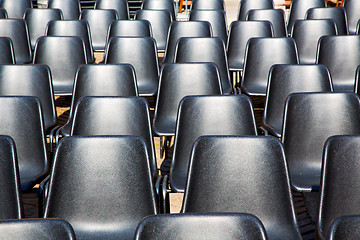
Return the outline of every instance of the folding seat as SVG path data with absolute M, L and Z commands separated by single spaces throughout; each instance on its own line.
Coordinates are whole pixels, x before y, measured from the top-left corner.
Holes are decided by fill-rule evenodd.
M 41 9 L 31 8 L 26 10 L 24 17 L 25 20 L 28 28 L 31 47 L 33 51 L 34 50 L 35 44 L 37 39 L 40 37 L 45 35 L 47 24 L 52 20 L 60 20 L 64 17 L 62 17 L 62 13 L 60 9 Z
M 92 39 L 92 43 L 94 51 L 104 51 L 107 39 L 107 34 L 111 23 L 115 20 L 119 19 L 115 10 L 111 9 L 86 9 L 81 12 L 80 19 L 85 20 L 89 23 L 90 34 Z
M 353 215 L 360 215 L 360 209 L 357 203 L 359 198 L 359 194 L 360 186 L 358 180 L 360 176 L 359 173 L 359 159 L 360 153 L 359 148 L 360 144 L 360 140 L 359 136 L 335 136 L 328 139 L 325 145 L 323 159 L 322 182 L 321 189 L 319 213 L 318 215 L 317 234 L 318 239 L 328 239 L 330 233 L 335 231 L 334 230 L 330 230 L 331 224 L 335 223 L 338 217 Z M 360 236 L 359 227 L 359 220 L 356 220 L 358 226 L 354 228 L 347 226 L 346 221 L 338 226 L 339 233 L 333 233 L 333 235 L 342 235 L 344 238 L 332 238 L 335 239 L 356 239 Z M 341 225 L 343 226 L 343 231 L 347 229 L 355 236 L 351 237 L 351 234 L 347 237 L 341 233 Z
M 244 0 L 240 1 L 239 11 L 237 20 L 245 21 L 249 10 L 256 9 L 273 9 L 274 7 L 273 0 Z
M 214 37 L 203 37 L 199 38 L 193 37 L 184 37 L 179 40 L 176 47 L 175 56 L 175 63 L 198 62 L 212 62 L 216 64 L 219 71 L 222 88 L 224 94 L 229 94 L 233 91 L 229 73 L 227 60 L 225 46 L 224 42 L 220 38 Z
M 225 5 L 224 0 L 193 0 L 191 6 L 191 11 L 194 10 L 224 10 L 225 12 Z
M 360 218 L 359 214 L 354 216 L 345 216 L 339 217 L 332 221 L 332 223 L 329 232 L 329 240 L 353 239 L 357 239 L 360 238 Z
M 113 9 L 117 11 L 118 17 L 120 19 L 128 20 L 130 19 L 129 12 L 128 0 L 96 0 L 95 5 L 95 9 Z
M 49 36 L 77 36 L 81 37 L 85 45 L 86 55 L 88 64 L 89 63 L 94 63 L 95 60 L 93 51 L 91 33 L 90 35 L 90 30 L 88 22 L 85 20 L 61 20 L 59 21 L 55 20 L 50 22 L 49 23 L 46 30 L 46 35 Z
M 345 10 L 343 7 L 325 7 L 323 8 L 312 8 L 307 11 L 306 15 L 306 19 L 333 19 L 337 28 L 337 31 L 338 35 L 348 35 L 348 28 Z
M 12 42 L 14 50 L 15 62 L 19 64 L 24 63 L 31 63 L 32 59 L 32 54 L 29 36 L 28 29 L 25 20 L 21 19 L 0 19 L 0 35 L 3 37 L 9 37 Z
M 48 0 L 48 4 L 47 7 L 50 8 L 57 8 L 61 10 L 62 11 L 64 20 L 75 20 L 79 19 L 81 8 L 80 4 L 80 0 Z
M 251 214 L 235 213 L 190 213 L 188 214 L 162 214 L 149 216 L 145 218 L 139 223 L 134 240 L 145 240 L 149 239 L 166 240 L 184 239 L 191 240 L 199 240 L 204 239 L 211 240 L 221 239 L 225 240 L 242 239 L 253 239 L 266 240 L 266 232 L 260 220 Z
M 146 20 L 116 20 L 111 23 L 108 33 L 107 42 L 113 37 L 152 37 L 152 34 L 150 22 Z
M 298 64 L 298 56 L 295 41 L 291 38 L 251 38 L 248 42 L 244 60 L 244 65 L 243 76 L 241 80 L 241 89 L 243 93 L 252 96 L 265 96 L 267 87 L 269 69 L 275 64 Z
M 142 2 L 141 9 L 148 10 L 166 10 L 170 12 L 171 16 L 171 21 L 176 21 L 175 6 L 175 2 L 172 0 L 143 0 Z
M 54 95 L 61 95 L 68 96 L 72 94 L 75 74 L 79 66 L 83 64 L 87 64 L 87 60 L 85 46 L 83 41 L 80 37 L 68 36 L 43 36 L 38 39 L 35 49 L 33 63 L 36 64 L 45 64 L 49 66 L 51 71 L 54 91 Z
M 287 37 L 288 34 L 287 31 L 285 20 L 285 15 L 284 10 L 280 9 L 258 9 L 254 10 L 249 10 L 246 19 L 249 21 L 256 21 L 261 20 L 266 21 L 270 21 L 272 25 L 274 34 L 273 37 Z
M 318 8 L 325 7 L 327 6 L 326 1 L 327 0 L 292 0 L 291 2 L 289 16 L 288 14 L 287 29 L 289 34 L 291 34 L 293 26 L 296 20 L 304 20 L 306 17 L 306 13 L 308 9 L 313 8 Z
M 1 166 L 0 171 L 0 202 L 1 200 L 0 209 L 0 219 L 21 219 L 23 210 L 22 207 L 20 192 L 21 187 L 20 183 L 18 165 L 16 153 L 16 149 L 15 144 L 12 138 L 8 136 L 0 135 L 0 152 L 1 156 L 0 161 Z M 2 231 L 0 231 L 0 236 L 1 238 Z
M 40 239 L 45 240 L 59 239 L 68 240 L 75 240 L 75 234 L 73 229 L 70 224 L 66 221 L 61 219 L 24 219 L 20 220 L 4 220 L 0 221 L 0 239 L 15 240 L 19 239 L 26 240 Z
M 166 10 L 142 10 L 144 9 L 136 11 L 135 20 L 147 20 L 150 22 L 152 30 L 153 36 L 156 42 L 157 50 L 160 52 L 165 52 L 166 42 L 170 25 L 172 21 L 170 12 Z
M 343 1 L 343 6 L 345 10 L 346 14 L 347 21 L 348 25 L 349 34 L 355 34 L 358 23 L 358 21 L 360 18 L 360 2 L 356 0 L 345 0 L 347 1 Z
M 0 37 L 0 47 L 1 51 L 0 58 L 0 63 L 3 64 L 14 64 L 15 62 L 15 58 L 14 54 L 13 45 L 11 39 L 8 37 Z
M 322 65 L 294 65 L 283 64 L 279 65 L 274 65 L 269 72 L 269 77 L 262 123 L 261 126 L 265 132 L 280 138 L 281 136 L 284 112 L 284 108 L 287 96 L 295 92 L 329 92 L 333 90 L 332 87 L 331 77 L 327 68 Z
M 210 23 L 205 21 L 176 21 L 171 23 L 169 30 L 164 58 L 163 63 L 174 63 L 176 44 L 181 37 L 212 37 L 212 32 Z
M 318 190 L 320 186 L 320 179 L 322 164 L 322 154 L 325 141 L 331 136 L 336 135 L 351 135 L 360 133 L 360 108 L 359 97 L 354 93 L 334 93 L 293 93 L 287 99 L 285 107 L 283 128 L 282 133 L 282 142 L 283 142 L 293 188 L 298 191 L 311 191 Z
M 360 35 L 349 35 L 347 36 L 326 36 L 322 37 L 319 41 L 316 63 L 325 65 L 329 69 L 332 79 L 333 83 L 334 91 L 354 91 L 355 73 L 357 68 L 360 63 Z
M 7 14 L 6 9 L 0 8 L 0 19 L 4 19 L 8 18 Z
M 27 8 L 32 8 L 33 6 L 32 1 L 30 0 L 3 0 L 1 1 L 0 2 L 0 8 L 2 8 L 6 10 L 8 18 L 15 18 L 22 19 Z
M 218 37 L 224 41 L 225 44 L 227 41 L 228 36 L 226 18 L 226 14 L 224 10 L 192 10 L 190 13 L 189 20 L 192 21 L 207 21 L 211 24 L 212 32 L 214 37 Z
M 130 136 L 73 136 L 62 139 L 56 151 L 50 182 L 44 218 L 60 218 L 69 222 L 72 226 L 78 240 L 87 239 L 133 239 L 137 225 L 143 217 L 157 213 L 151 175 L 145 141 L 140 137 Z
M 196 141 L 192 150 L 187 181 L 181 213 L 230 212 L 249 213 L 259 218 L 263 224 L 269 240 L 276 239 L 302 239 L 297 223 L 293 203 L 289 177 L 283 146 L 279 140 L 273 137 L 261 136 L 203 136 Z
M 149 37 L 112 37 L 109 42 L 106 49 L 105 56 L 105 64 L 115 64 L 126 63 L 130 64 L 134 67 L 135 71 L 137 84 L 140 97 L 141 96 L 153 96 L 157 93 L 159 73 L 159 68 L 157 56 L 156 43 L 154 39 Z
M 336 27 L 334 21 L 330 19 L 321 19 L 319 20 L 298 20 L 294 23 L 292 32 L 291 37 L 295 40 L 298 52 L 300 64 L 313 64 L 316 62 L 316 58 L 318 43 L 319 39 L 323 36 L 330 35 L 337 35 Z

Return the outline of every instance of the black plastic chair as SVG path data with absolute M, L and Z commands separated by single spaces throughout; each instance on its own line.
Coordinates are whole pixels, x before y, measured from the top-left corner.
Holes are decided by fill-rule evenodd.
M 224 42 L 219 38 L 214 37 L 200 38 L 188 37 L 184 37 L 179 40 L 176 47 L 175 56 L 175 63 L 198 62 L 212 62 L 216 64 L 219 70 L 220 78 L 222 89 L 224 94 L 229 94 L 233 91 L 229 73 L 226 53 L 225 46 Z
M 38 39 L 35 49 L 33 63 L 36 64 L 45 64 L 49 66 L 51 70 L 54 90 L 55 95 L 71 95 L 73 89 L 75 73 L 80 65 L 87 64 L 87 60 L 85 46 L 83 41 L 80 37 L 68 36 L 43 36 Z
M 170 12 L 166 10 L 139 10 L 136 12 L 135 19 L 138 20 L 147 20 L 150 22 L 152 30 L 153 38 L 155 39 L 158 52 L 165 52 L 167 38 L 170 25 L 172 21 Z
M 141 9 L 148 10 L 166 10 L 170 12 L 172 21 L 176 21 L 175 6 L 175 2 L 172 0 L 143 0 L 142 2 Z
M 125 20 L 116 20 L 111 23 L 108 33 L 107 42 L 113 37 L 152 37 L 152 34 L 150 22 L 146 20 L 131 20 L 133 21 Z
M 74 231 L 70 224 L 64 220 L 58 219 L 24 219 L 20 220 L 6 220 L 0 221 L 0 239 L 15 240 L 21 239 L 24 240 L 31 240 L 35 239 L 50 240 L 56 239 L 67 240 L 74 240 L 76 239 Z
M 300 64 L 312 64 L 316 63 L 316 58 L 318 43 L 319 39 L 323 36 L 332 35 L 337 35 L 336 27 L 334 21 L 330 19 L 323 19 L 319 20 L 298 20 L 294 23 L 291 36 L 295 40 L 298 52 Z
M 0 19 L 4 19 L 8 18 L 7 14 L 6 9 L 0 8 Z
M 244 65 L 243 76 L 241 80 L 241 89 L 243 93 L 252 96 L 265 96 L 267 87 L 268 78 L 268 74 L 273 64 L 298 64 L 298 56 L 295 41 L 291 38 L 251 38 L 248 42 L 244 60 Z
M 96 0 L 95 5 L 95 9 L 112 9 L 116 10 L 118 15 L 119 19 L 123 19 L 126 20 L 130 19 L 129 11 L 128 0 Z
M 176 45 L 178 41 L 181 37 L 212 37 L 212 32 L 210 23 L 205 21 L 176 21 L 171 23 L 167 40 L 167 43 L 163 63 L 174 63 Z
M 80 15 L 81 8 L 80 4 L 80 0 L 48 0 L 48 4 L 47 7 L 50 8 L 57 8 L 61 10 L 62 11 L 64 20 L 78 20 Z
M 336 218 L 349 215 L 360 215 L 360 209 L 357 203 L 360 187 L 357 180 L 360 176 L 358 166 L 360 153 L 359 148 L 360 144 L 360 140 L 359 136 L 336 136 L 328 139 L 324 148 L 323 162 L 322 179 L 319 214 L 317 224 L 317 235 L 318 239 L 328 239 L 330 231 L 330 226 Z M 360 236 L 359 226 L 350 231 L 355 231 L 354 234 Z M 340 238 L 343 239 L 358 239 L 355 237 L 350 237 L 348 238 Z
M 283 142 L 293 188 L 299 191 L 308 191 L 319 190 L 322 161 L 323 148 L 326 140 L 331 136 L 336 135 L 345 135 L 360 134 L 360 108 L 359 97 L 354 93 L 293 93 L 287 99 L 285 107 L 284 120 L 282 134 L 282 142 Z
M 347 1 L 343 1 L 343 6 L 345 10 L 347 19 L 349 34 L 355 34 L 356 32 L 357 27 L 359 19 L 360 19 L 360 2 L 355 0 L 345 0 Z
M 332 223 L 329 232 L 329 240 L 333 240 L 352 239 L 359 239 L 360 237 L 360 215 L 357 215 L 353 216 L 345 216 L 339 217 L 332 221 Z
M 15 64 L 15 58 L 14 54 L 13 45 L 11 39 L 8 37 L 0 37 L 0 48 L 1 52 L 0 57 L 0 63 L 3 64 Z
M 288 33 L 291 34 L 293 26 L 296 20 L 304 20 L 306 17 L 306 13 L 308 9 L 313 8 L 317 8 L 326 7 L 327 5 L 326 0 L 292 0 L 291 2 L 290 9 L 288 17 L 287 26 Z
M 225 12 L 225 5 L 224 0 L 193 0 L 191 4 L 191 11 L 194 10 L 224 10 Z
M 225 240 L 242 239 L 254 239 L 263 240 L 267 239 L 265 230 L 260 220 L 251 214 L 229 213 L 202 213 L 192 214 L 168 214 L 154 215 L 146 217 L 139 223 L 134 240 L 146 240 L 150 239 L 165 240 L 175 240 L 179 239 L 196 240 L 200 240 L 221 239 Z
M 285 20 L 285 15 L 284 10 L 280 9 L 257 9 L 255 10 L 250 10 L 248 11 L 247 20 L 250 21 L 256 21 L 260 20 L 267 21 L 271 22 L 271 23 L 273 27 L 273 33 L 274 33 L 273 37 L 287 37 L 288 34 L 287 31 Z
M 92 42 L 89 26 L 87 21 L 83 20 L 61 20 L 59 21 L 55 20 L 50 22 L 49 23 L 46 30 L 46 35 L 49 36 L 77 36 L 81 37 L 85 45 L 86 54 L 88 63 L 94 63 L 95 60 L 93 51 Z
M 237 20 L 245 21 L 249 10 L 256 9 L 273 9 L 274 7 L 273 0 L 241 0 L 240 2 L 238 18 Z
M 85 20 L 89 23 L 89 27 L 92 40 L 92 43 L 94 51 L 104 51 L 106 44 L 107 40 L 107 36 L 110 25 L 113 21 L 118 19 L 117 12 L 113 9 L 86 9 L 81 12 L 80 19 Z
M 259 218 L 265 228 L 269 240 L 276 239 L 302 239 L 298 226 L 295 214 L 291 191 L 288 171 L 283 147 L 280 141 L 273 137 L 260 136 L 255 137 L 225 136 L 205 136 L 199 138 L 194 144 L 190 160 L 189 171 L 182 210 L 183 213 L 200 212 L 242 212 L 252 214 Z
M 24 19 L 0 19 L 0 36 L 5 37 L 9 37 L 12 42 L 14 50 L 15 62 L 19 64 L 24 63 L 31 63 L 32 59 L 32 54 L 29 36 L 28 29 L 26 23 Z
M 312 8 L 307 11 L 306 15 L 306 19 L 332 19 L 335 23 L 337 30 L 338 35 L 348 35 L 349 31 L 348 30 L 346 15 L 345 10 L 343 7 L 324 7 L 322 8 Z
M 255 37 L 273 37 L 272 24 L 268 21 L 233 21 L 230 26 L 229 35 L 227 45 L 227 53 L 229 68 L 230 71 L 239 71 L 243 70 L 244 59 L 246 46 L 249 39 Z
M 18 165 L 17 159 L 15 142 L 8 136 L 0 135 L 0 152 L 1 156 L 0 161 L 1 165 L 0 172 L 0 202 L 1 200 L 0 209 L 0 219 L 21 219 L 23 210 L 22 207 L 20 192 L 21 187 L 20 183 Z M 2 233 L 0 229 L 0 238 Z
M 360 35 L 348 35 L 346 36 L 326 36 L 322 37 L 319 41 L 317 56 L 317 64 L 322 64 L 326 66 L 329 70 L 332 78 L 333 83 L 334 91 L 354 91 L 355 73 L 357 68 L 360 63 Z
M 111 64 L 128 63 L 134 67 L 137 81 L 138 90 L 140 96 L 152 96 L 156 95 L 158 86 L 159 71 L 159 67 L 157 58 L 156 43 L 154 39 L 149 37 L 112 37 L 109 42 L 105 54 L 105 64 L 113 63 Z
M 48 23 L 52 20 L 60 20 L 64 17 L 62 17 L 62 13 L 60 9 L 41 9 L 31 8 L 26 10 L 24 17 L 25 20 L 27 25 L 29 34 L 30 42 L 32 50 L 34 50 L 35 44 L 37 39 L 40 37 L 45 35 L 45 31 Z
M 192 10 L 190 13 L 189 20 L 192 21 L 207 21 L 211 24 L 212 32 L 214 37 L 218 37 L 224 41 L 225 44 L 227 41 L 228 36 L 226 18 L 226 14 L 224 10 Z
M 1 1 L 0 2 L 0 8 L 6 9 L 7 14 L 8 18 L 15 18 L 22 19 L 26 10 L 26 9 L 34 7 L 31 0 L 3 0 Z
M 274 65 L 271 69 L 269 73 L 268 85 L 265 103 L 265 108 L 263 117 L 262 126 L 266 133 L 269 132 L 270 134 L 280 138 L 282 129 L 285 103 L 288 95 L 295 92 L 329 92 L 333 90 L 332 87 L 331 77 L 327 68 L 322 65 L 290 65 L 285 64 L 281 65 Z
M 151 175 L 145 141 L 140 137 L 128 136 L 98 136 L 94 137 L 78 136 L 64 138 L 60 143 L 55 154 L 44 218 L 58 217 L 68 221 L 72 226 L 78 239 L 133 239 L 137 225 L 143 217 L 157 213 Z

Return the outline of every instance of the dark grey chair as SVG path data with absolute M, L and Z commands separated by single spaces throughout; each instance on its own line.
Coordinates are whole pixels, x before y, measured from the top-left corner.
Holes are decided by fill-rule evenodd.
M 133 239 L 137 225 L 143 217 L 157 213 L 152 182 L 151 172 L 145 142 L 141 137 L 129 136 L 73 136 L 62 139 L 57 149 L 54 160 L 54 165 L 51 176 L 44 218 L 62 218 L 71 224 L 78 240 L 85 239 L 105 239 L 109 240 L 118 239 Z
M 0 8 L 0 19 L 4 19 L 8 18 L 7 14 L 6 9 L 2 8 Z
M 47 7 L 50 8 L 57 8 L 61 10 L 62 11 L 64 20 L 78 20 L 80 15 L 81 8 L 80 4 L 80 0 L 48 0 L 48 4 Z
M 238 19 L 236 20 L 245 21 L 249 10 L 256 9 L 273 9 L 274 7 L 273 0 L 241 0 L 240 3 L 238 17 Z
M 329 240 L 338 240 L 347 239 L 352 240 L 359 239 L 360 237 L 360 218 L 359 214 L 354 216 L 345 216 L 339 217 L 332 221 L 332 223 L 329 232 Z
M 224 10 L 225 12 L 225 5 L 224 0 L 193 0 L 191 4 L 191 10 Z
M 8 18 L 12 18 L 17 19 L 15 18 L 22 19 L 24 16 L 24 12 L 25 14 L 26 9 L 34 7 L 31 0 L 3 0 L 1 1 L 0 2 L 0 8 L 6 9 L 7 14 Z
M 253 214 L 260 219 L 264 226 L 269 240 L 282 239 L 302 239 L 298 226 L 295 214 L 290 185 L 290 181 L 283 147 L 280 141 L 274 137 L 258 136 L 202 136 L 194 144 L 190 160 L 189 171 L 182 209 L 182 213 L 203 212 L 236 212 Z
M 15 58 L 14 53 L 13 44 L 10 38 L 8 37 L 0 37 L 0 47 L 1 51 L 0 58 L 0 63 L 3 64 L 15 64 Z
M 95 5 L 95 9 L 112 9 L 116 10 L 118 15 L 119 19 L 129 20 L 130 18 L 129 11 L 128 0 L 96 0 Z
M 343 6 L 345 10 L 347 19 L 349 34 L 355 34 L 356 32 L 357 27 L 359 19 L 360 19 L 360 2 L 355 0 L 344 0 L 343 2 Z
M 267 21 L 271 22 L 273 29 L 273 37 L 287 37 L 288 35 L 285 19 L 285 14 L 284 10 L 280 9 L 258 9 L 254 10 L 249 10 L 246 19 L 249 21 L 258 21 L 260 20 Z
M 260 220 L 251 214 L 229 213 L 190 213 L 186 214 L 162 214 L 149 216 L 145 218 L 139 223 L 134 240 L 146 240 L 150 239 L 165 240 L 175 240 L 179 239 L 196 240 L 210 240 L 221 239 L 225 240 L 242 239 L 254 239 L 263 240 L 267 239 L 265 230 Z
M 292 187 L 298 191 L 306 191 L 319 190 L 321 174 L 323 149 L 325 142 L 330 136 L 337 135 L 345 135 L 360 134 L 360 108 L 359 97 L 354 93 L 293 93 L 287 99 L 285 107 L 284 120 L 282 134 L 282 140 L 284 147 L 290 174 Z
M 142 2 L 141 9 L 148 10 L 166 10 L 170 12 L 172 21 L 176 21 L 175 6 L 175 2 L 172 0 L 143 0 Z
M 109 29 L 107 38 L 107 42 L 113 37 L 152 37 L 152 34 L 150 22 L 146 20 L 131 20 L 133 21 L 125 20 L 116 20 L 111 23 L 111 24 Z

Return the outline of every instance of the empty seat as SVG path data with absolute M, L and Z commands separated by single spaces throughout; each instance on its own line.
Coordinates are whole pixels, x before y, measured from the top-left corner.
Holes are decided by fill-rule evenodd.
M 360 2 L 356 0 L 345 0 L 347 1 L 343 1 L 343 6 L 345 10 L 346 14 L 349 32 L 351 34 L 355 34 L 359 19 L 360 19 Z
M 6 9 L 7 14 L 8 18 L 18 18 L 20 19 L 24 17 L 24 12 L 25 14 L 26 9 L 34 7 L 31 0 L 3 0 L 1 1 L 0 2 L 0 8 Z
M 273 9 L 274 7 L 273 0 L 241 0 L 240 3 L 238 17 L 237 21 L 238 20 L 245 21 L 249 10 L 256 9 Z
M 256 10 L 250 10 L 248 11 L 247 20 L 252 21 L 264 20 L 265 21 L 270 21 L 272 25 L 273 29 L 273 37 L 287 37 L 287 30 L 285 20 L 285 15 L 284 10 L 280 9 L 258 9 Z
M 61 10 L 62 11 L 64 20 L 75 20 L 79 19 L 81 9 L 80 4 L 80 0 L 48 0 L 47 8 L 57 8 Z
M 332 223 L 329 232 L 329 240 L 354 239 L 358 239 L 360 236 L 360 227 L 359 229 L 360 223 L 360 218 L 359 214 L 354 216 L 344 216 L 336 218 Z
M 191 11 L 194 10 L 225 10 L 225 5 L 224 0 L 193 0 L 191 3 Z
M 119 19 L 130 19 L 129 12 L 128 0 L 96 0 L 95 5 L 95 9 L 112 9 L 116 10 Z
M 15 58 L 14 54 L 13 45 L 11 39 L 8 37 L 0 37 L 0 48 L 1 52 L 0 57 L 0 63 L 3 64 L 14 64 L 15 62 Z
M 125 20 L 116 20 L 111 23 L 108 33 L 107 41 L 108 41 L 113 37 L 152 37 L 152 34 L 150 22 L 146 20 L 131 20 L 133 21 Z
M 143 0 L 142 2 L 141 9 L 150 10 L 166 10 L 170 12 L 172 21 L 176 21 L 175 6 L 175 2 L 172 0 Z
M 322 8 L 312 8 L 307 11 L 306 15 L 306 19 L 332 19 L 335 23 L 337 30 L 338 35 L 347 35 L 348 33 L 348 29 L 346 15 L 345 11 L 343 7 L 324 7 Z

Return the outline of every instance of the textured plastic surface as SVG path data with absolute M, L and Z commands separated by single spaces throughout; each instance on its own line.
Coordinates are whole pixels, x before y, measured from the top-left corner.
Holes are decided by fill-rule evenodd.
M 80 0 L 48 0 L 48 4 L 47 7 L 50 8 L 56 8 L 61 10 L 63 14 L 64 20 L 75 20 L 79 19 L 81 9 L 80 4 Z
M 324 7 L 322 8 L 312 8 L 307 11 L 306 15 L 306 19 L 333 19 L 337 28 L 337 31 L 338 35 L 347 35 L 348 33 L 348 29 L 346 15 L 345 11 L 343 7 Z
M 211 137 L 201 137 L 195 142 L 190 161 L 188 180 L 185 192 L 182 212 L 236 212 L 253 214 L 261 220 L 266 230 L 269 240 L 276 239 L 302 239 L 300 234 L 295 215 L 294 206 L 292 200 L 289 177 L 283 148 L 281 142 L 273 137 L 265 137 L 213 136 Z
M 358 22 L 360 18 L 360 2 L 356 0 L 346 0 L 344 1 L 343 2 L 343 6 L 345 10 L 347 19 L 349 34 L 356 34 L 356 30 L 358 25 Z
M 329 240 L 340 240 L 342 239 L 355 240 L 360 238 L 360 215 L 355 215 L 357 216 L 345 216 L 336 218 L 332 223 L 329 233 Z
M 274 33 L 273 37 L 287 37 L 288 34 L 287 31 L 285 19 L 285 14 L 284 10 L 280 9 L 257 9 L 255 10 L 250 10 L 248 11 L 247 20 L 254 21 L 262 20 L 265 21 L 270 21 L 273 27 L 273 31 Z
M 32 2 L 31 0 L 4 0 L 0 1 L 0 8 L 6 9 L 7 14 L 8 18 L 15 18 L 22 19 L 26 10 L 26 9 L 31 8 L 33 7 Z
M 130 21 L 126 20 L 116 20 L 111 23 L 109 30 L 108 37 L 108 41 L 109 41 L 111 37 L 152 37 L 152 34 L 150 22 L 146 20 L 134 20 Z
M 273 9 L 274 7 L 273 0 L 256 0 L 258 1 L 250 0 L 242 0 L 240 3 L 238 16 L 238 20 L 245 21 L 249 10 L 256 9 Z
M 172 0 L 143 0 L 142 2 L 141 9 L 148 10 L 166 10 L 170 12 L 171 16 L 171 21 L 176 21 L 175 6 L 175 2 Z
M 95 7 L 95 9 L 113 9 L 117 12 L 119 19 L 130 20 L 129 11 L 128 1 L 126 0 L 96 0 Z

